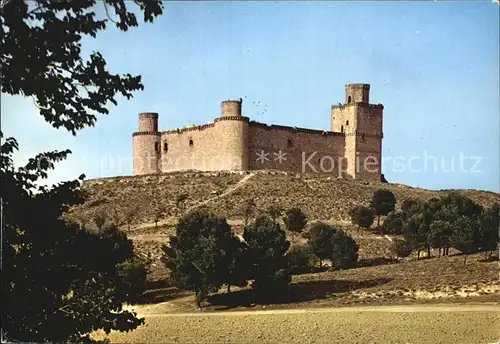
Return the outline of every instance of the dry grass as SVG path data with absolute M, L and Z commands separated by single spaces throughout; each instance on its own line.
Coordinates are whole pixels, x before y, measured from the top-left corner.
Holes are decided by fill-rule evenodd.
M 434 191 L 393 184 L 386 184 L 356 180 L 338 179 L 323 174 L 296 174 L 288 172 L 254 171 L 255 175 L 246 182 L 243 186 L 227 196 L 216 199 L 208 203 L 207 207 L 230 219 L 243 219 L 243 204 L 247 198 L 254 198 L 258 209 L 263 211 L 273 204 L 285 209 L 295 206 L 300 207 L 307 215 L 309 219 L 321 220 L 348 221 L 348 210 L 355 205 L 368 204 L 373 192 L 379 188 L 386 188 L 394 192 L 399 203 L 408 198 L 419 198 L 426 199 L 442 195 L 445 191 Z M 175 196 L 183 192 L 189 196 L 184 207 L 195 206 L 232 188 L 247 174 L 243 172 L 233 173 L 220 172 L 216 173 L 191 172 L 164 174 L 157 176 L 120 177 L 88 181 L 83 187 L 89 196 L 89 201 L 72 212 L 74 218 L 89 220 L 97 210 L 102 210 L 109 215 L 115 214 L 123 220 L 123 216 L 132 206 L 139 206 L 139 211 L 133 222 L 135 224 L 149 223 L 153 221 L 153 209 L 156 202 L 162 202 L 168 209 L 166 216 L 177 216 L 183 211 L 175 206 Z M 492 192 L 472 190 L 455 190 L 484 205 L 490 205 L 494 202 L 500 202 L 500 195 Z

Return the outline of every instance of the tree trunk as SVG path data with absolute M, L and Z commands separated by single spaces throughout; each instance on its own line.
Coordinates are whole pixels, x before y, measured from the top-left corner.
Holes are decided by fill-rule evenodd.
M 322 259 L 319 259 L 319 267 L 321 270 L 322 266 Z
M 431 258 L 431 254 L 430 247 L 427 247 L 427 258 Z
M 468 254 L 464 253 L 464 266 L 466 263 L 467 255 Z
M 417 250 L 417 261 L 420 257 L 420 250 Z
M 231 284 L 229 283 L 228 282 L 227 293 L 230 293 L 231 291 Z
M 440 258 L 441 254 L 441 248 L 438 248 L 438 260 Z
M 377 215 L 377 227 L 379 227 L 380 223 L 380 215 Z

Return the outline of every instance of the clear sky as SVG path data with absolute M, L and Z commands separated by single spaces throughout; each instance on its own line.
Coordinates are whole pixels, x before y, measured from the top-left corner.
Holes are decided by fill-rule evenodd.
M 2 130 L 5 136 L 16 136 L 21 146 L 15 162 L 23 162 L 36 153 L 54 149 L 72 149 L 73 155 L 52 173 L 49 182 L 73 179 L 83 172 L 89 178 L 132 174 L 132 133 L 138 129 L 138 112 L 160 112 L 160 130 L 207 123 L 220 115 L 220 100 L 244 97 L 243 112 L 253 120 L 269 123 L 330 130 L 330 106 L 344 100 L 345 83 L 371 83 L 371 103 L 384 103 L 383 173 L 390 182 L 433 189 L 464 188 L 484 189 L 499 192 L 500 165 L 499 156 L 499 5 L 491 2 L 444 3 L 440 2 L 324 2 L 165 2 L 164 15 L 153 24 L 144 24 L 123 34 L 111 26 L 96 39 L 86 41 L 84 51 L 98 50 L 105 56 L 112 71 L 142 74 L 145 90 L 137 93 L 133 100 L 121 100 L 108 116 L 100 116 L 95 127 L 83 130 L 74 137 L 66 131 L 54 129 L 38 115 L 32 100 L 2 95 Z M 253 105 L 253 101 L 267 105 L 267 113 Z

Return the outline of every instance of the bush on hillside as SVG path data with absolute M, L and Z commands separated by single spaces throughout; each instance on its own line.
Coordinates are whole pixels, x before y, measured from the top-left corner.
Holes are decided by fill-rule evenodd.
M 382 229 L 383 233 L 388 234 L 397 235 L 401 235 L 402 233 L 404 222 L 404 217 L 402 212 L 396 211 L 391 211 L 384 220 L 383 224 L 382 225 Z
M 283 219 L 285 225 L 287 229 L 288 230 L 295 233 L 301 233 L 304 229 L 307 223 L 307 219 L 306 215 L 302 212 L 300 208 L 292 208 L 288 210 L 287 210 Z
M 391 243 L 390 250 L 391 254 L 398 258 L 404 258 L 409 256 L 412 252 L 413 251 L 411 245 L 406 241 L 402 239 L 396 239 Z
M 293 274 L 300 274 L 312 272 L 316 263 L 317 259 L 314 254 L 311 247 L 308 245 L 295 245 L 290 248 L 286 254 L 287 261 L 289 270 Z

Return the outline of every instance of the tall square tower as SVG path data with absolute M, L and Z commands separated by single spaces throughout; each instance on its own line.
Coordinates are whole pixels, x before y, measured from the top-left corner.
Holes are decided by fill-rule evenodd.
M 343 133 L 345 136 L 345 152 L 344 156 L 347 161 L 347 173 L 354 178 L 359 178 L 380 181 L 381 177 L 383 125 L 383 104 L 369 104 L 369 98 L 370 84 L 349 84 L 345 86 L 345 103 L 332 106 L 331 110 L 332 128 L 333 132 Z

